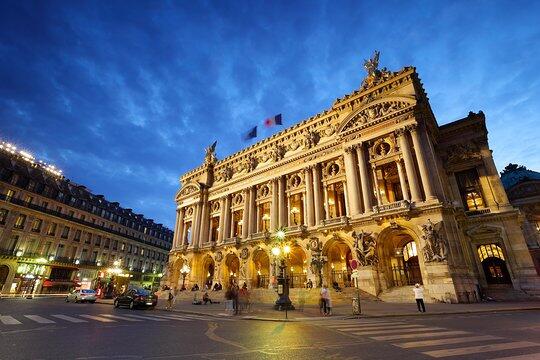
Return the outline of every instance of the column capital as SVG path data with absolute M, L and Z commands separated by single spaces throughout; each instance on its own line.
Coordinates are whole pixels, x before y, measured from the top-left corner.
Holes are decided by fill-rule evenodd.
M 344 148 L 345 153 L 348 154 L 352 154 L 356 151 L 357 145 L 355 144 L 353 145 L 351 145 Z
M 406 131 L 406 129 L 404 126 L 403 128 L 399 128 L 395 130 L 394 131 L 395 135 L 399 137 L 400 137 L 404 135 Z
M 405 129 L 412 133 L 417 131 L 418 127 L 418 124 L 410 124 L 405 127 Z

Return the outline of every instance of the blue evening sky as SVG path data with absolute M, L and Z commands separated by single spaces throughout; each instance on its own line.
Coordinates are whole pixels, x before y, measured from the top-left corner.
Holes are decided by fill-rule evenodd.
M 215 1 L 3 1 L 0 5 L 0 137 L 62 168 L 68 178 L 172 228 L 175 215 L 173 197 L 179 186 L 178 176 L 202 163 L 204 147 L 218 139 L 217 153 L 220 159 L 248 145 L 240 141 L 240 134 L 269 116 L 282 112 L 287 127 L 331 106 L 333 100 L 357 89 L 364 75 L 362 63 L 376 49 L 381 50 L 381 65 L 396 70 L 408 64 L 417 67 L 440 125 L 465 116 L 470 110 L 486 112 L 490 142 L 499 171 L 511 161 L 540 171 L 540 101 L 540 2 L 534 1 L 386 1 L 266 1 Z

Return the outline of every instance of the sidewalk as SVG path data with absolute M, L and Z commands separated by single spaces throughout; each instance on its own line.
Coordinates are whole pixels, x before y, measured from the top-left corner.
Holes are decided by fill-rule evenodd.
M 427 313 L 418 313 L 415 303 L 391 303 L 376 301 L 362 300 L 362 317 L 422 316 L 494 312 L 533 310 L 540 310 L 540 301 L 524 302 L 494 302 L 463 304 L 448 304 L 442 303 L 426 304 Z M 193 305 L 187 300 L 180 300 L 174 302 L 173 311 L 182 313 L 220 317 L 236 316 L 241 319 L 250 320 L 285 321 L 285 312 L 273 310 L 272 304 L 253 303 L 250 311 L 243 311 L 238 315 L 233 315 L 225 310 L 225 306 L 223 301 L 219 304 Z M 323 318 L 320 314 L 318 306 L 314 304 L 307 304 L 301 309 L 288 311 L 288 321 L 304 321 L 315 320 Z M 333 308 L 333 318 L 342 318 L 353 317 L 351 305 L 340 305 Z M 161 298 L 158 302 L 158 309 L 164 309 L 167 301 Z M 99 298 L 98 302 L 112 304 L 112 299 L 103 300 Z

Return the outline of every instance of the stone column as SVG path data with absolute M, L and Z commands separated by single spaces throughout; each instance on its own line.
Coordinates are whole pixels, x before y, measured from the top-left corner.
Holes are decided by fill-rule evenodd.
M 286 187 L 285 176 L 280 176 L 278 179 L 278 192 L 279 214 L 279 225 L 280 227 L 284 227 L 288 226 L 287 217 L 287 212 L 286 191 Z
M 432 200 L 436 199 L 434 191 L 433 182 L 428 168 L 427 167 L 427 163 L 423 149 L 421 138 L 416 125 L 412 125 L 414 126 L 409 126 L 409 130 L 411 134 L 412 139 L 416 157 L 420 171 L 421 179 L 425 195 L 426 195 L 426 200 Z
M 344 158 L 346 178 L 346 187 L 345 189 L 348 196 L 349 211 L 348 215 L 356 215 L 361 213 L 360 195 L 358 175 L 355 156 L 355 151 L 354 147 L 349 147 L 345 149 Z
M 219 225 L 218 238 L 218 242 L 222 242 L 224 238 L 225 230 L 225 205 L 226 199 L 227 198 L 223 197 L 219 199 L 220 205 L 220 214 Z
M 361 142 L 356 148 L 357 155 L 358 161 L 358 166 L 360 174 L 362 194 L 363 199 L 364 203 L 364 213 L 368 213 L 372 212 L 372 188 L 369 179 L 367 164 L 365 157 L 364 146 Z
M 313 183 L 312 172 L 309 167 L 305 169 L 305 186 L 306 190 L 305 203 L 304 209 L 306 222 L 307 226 L 313 226 L 315 222 L 314 221 L 314 198 Z
M 203 197 L 202 207 L 201 214 L 201 225 L 199 245 L 203 243 L 204 240 L 204 243 L 208 242 L 209 220 L 209 208 L 208 195 L 206 192 Z
M 230 236 L 231 230 L 231 210 L 230 206 L 231 200 L 230 194 L 225 197 L 224 204 L 224 219 L 223 224 L 224 228 L 223 231 L 222 240 L 232 237 Z
M 249 216 L 250 204 L 251 192 L 249 188 L 248 189 L 244 191 L 244 205 L 242 221 L 242 238 L 244 239 L 248 237 L 249 231 Z
M 250 189 L 250 200 L 249 221 L 250 225 L 249 232 L 250 234 L 258 232 L 257 231 L 257 227 L 258 219 L 256 201 L 256 188 L 257 187 L 253 186 Z
M 399 178 L 404 200 L 410 200 L 410 198 L 407 186 L 405 174 L 404 173 L 401 159 L 397 159 L 396 163 L 398 171 Z
M 373 180 L 375 192 L 376 192 L 376 198 L 378 206 L 380 206 L 382 205 L 382 201 L 379 187 L 378 178 L 377 180 L 376 166 L 374 165 L 372 165 Z
M 186 210 L 185 208 L 177 208 L 176 213 L 176 227 L 174 231 L 174 244 L 173 248 L 176 248 L 182 245 L 182 235 L 184 231 L 184 214 Z
M 506 210 L 512 207 L 508 199 L 507 193 L 502 184 L 500 180 L 498 172 L 492 156 L 492 150 L 485 148 L 480 150 L 483 162 L 487 173 L 486 177 L 497 203 L 499 208 L 502 208 Z
M 321 190 L 321 184 L 322 186 L 321 177 L 321 173 L 320 164 L 315 164 L 312 169 L 313 178 L 314 200 L 315 225 L 319 225 L 323 218 L 323 204 L 324 206 Z
M 320 215 L 323 217 L 322 220 L 329 219 L 330 217 L 328 201 L 328 190 L 326 186 L 323 186 L 323 206 L 324 212 Z M 335 202 L 334 207 L 337 208 L 337 199 L 334 199 Z
M 409 143 L 404 129 L 398 129 L 396 132 L 398 139 L 399 146 L 402 153 L 405 165 L 405 168 L 411 193 L 411 200 L 414 202 L 418 202 L 422 201 L 421 196 L 420 190 L 416 173 Z
M 201 213 L 202 207 L 200 203 L 200 202 L 195 205 L 195 206 L 192 224 L 192 246 L 198 248 L 199 244 L 200 224 Z
M 272 183 L 272 194 L 271 213 L 270 232 L 272 232 L 279 227 L 279 216 L 278 211 L 279 213 L 278 203 L 279 199 L 278 194 L 278 180 L 273 178 Z

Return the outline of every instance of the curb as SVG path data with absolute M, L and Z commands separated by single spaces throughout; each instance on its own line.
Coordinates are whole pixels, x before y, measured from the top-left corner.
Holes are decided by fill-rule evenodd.
M 431 313 L 419 313 L 401 314 L 402 313 L 370 315 L 368 314 L 356 315 L 340 315 L 332 316 L 331 319 L 348 319 L 371 318 L 409 317 L 430 317 L 444 315 L 452 315 L 465 314 L 514 312 L 523 311 L 540 311 L 540 306 L 536 307 L 521 307 L 502 309 L 491 309 L 469 310 L 451 311 Z M 318 317 L 295 319 L 273 318 L 244 315 L 236 315 L 225 316 L 187 310 L 173 309 L 168 311 L 163 308 L 155 308 L 161 311 L 182 313 L 190 315 L 206 316 L 218 319 L 228 318 L 247 321 L 287 322 L 304 322 L 315 321 L 329 318 L 326 317 Z M 98 300 L 97 303 L 112 305 L 112 303 L 104 302 Z

